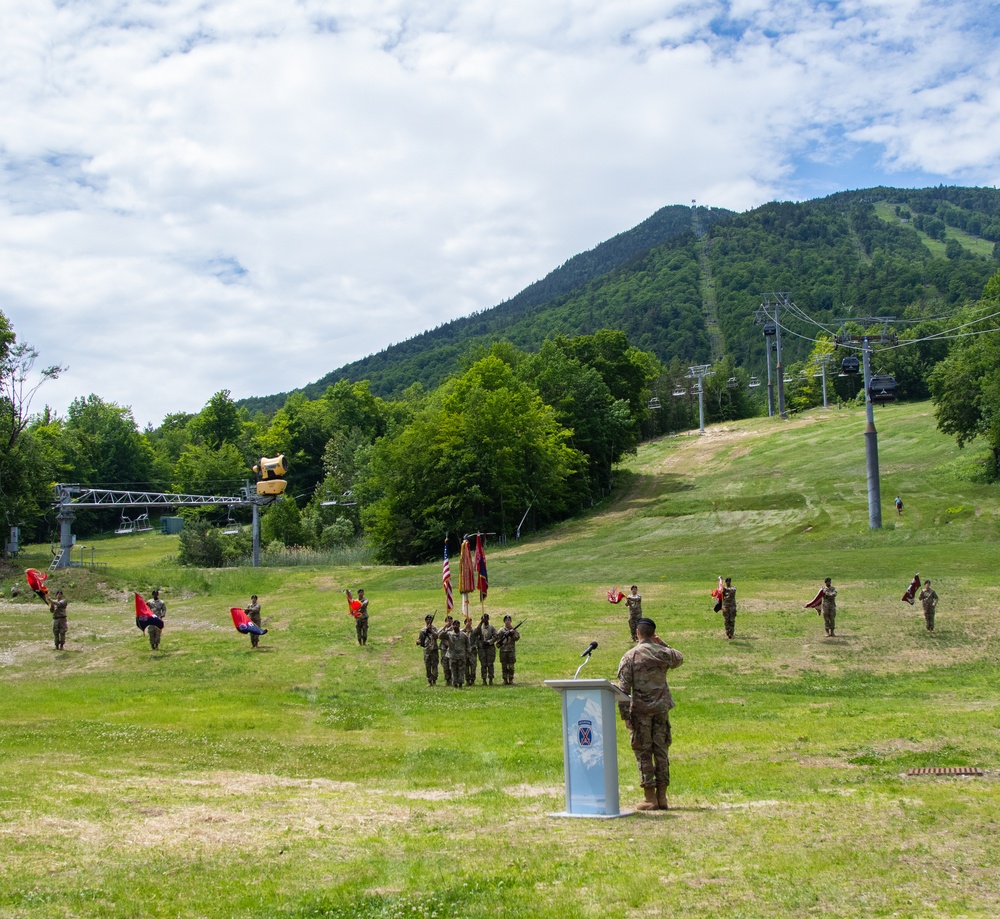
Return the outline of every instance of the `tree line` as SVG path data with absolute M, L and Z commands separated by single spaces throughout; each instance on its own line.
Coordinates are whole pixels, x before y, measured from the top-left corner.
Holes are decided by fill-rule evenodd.
M 630 342 L 624 331 L 604 329 L 585 335 L 552 334 L 535 352 L 503 339 L 469 347 L 460 369 L 431 391 L 416 382 L 392 399 L 375 395 L 367 381 L 337 381 L 316 399 L 294 392 L 275 413 L 250 413 L 225 390 L 215 393 L 198 413 L 170 413 L 158 427 L 139 430 L 130 410 L 93 394 L 73 400 L 64 416 L 30 409 L 38 388 L 61 372 L 58 366 L 35 370 L 38 352 L 18 339 L 8 320 L 0 313 L 0 505 L 7 525 L 20 525 L 25 540 L 44 541 L 54 536 L 53 482 L 194 494 L 236 494 L 259 457 L 285 453 L 290 465 L 287 499 L 265 510 L 261 527 L 265 545 L 298 546 L 324 551 L 365 541 L 385 562 L 419 562 L 438 555 L 444 533 L 486 531 L 510 538 L 588 509 L 613 491 L 615 466 L 644 439 L 697 426 L 700 405 L 686 361 L 676 355 L 668 364 Z M 896 346 L 875 348 L 873 371 L 894 375 L 900 399 L 934 399 L 940 429 L 963 445 L 978 438 L 991 448 L 983 475 L 996 482 L 1000 466 L 1000 272 L 995 272 L 978 298 L 946 315 L 904 322 Z M 832 338 L 822 331 L 811 339 L 811 351 L 787 362 L 786 405 L 795 410 L 822 404 L 819 361 L 830 355 L 828 397 L 845 401 L 861 399 L 861 376 L 841 376 Z M 731 350 L 715 364 L 701 395 L 708 423 L 766 414 L 765 388 Z M 212 566 L 235 562 L 249 554 L 248 534 L 224 540 L 218 531 L 226 512 L 189 509 L 181 561 Z M 74 529 L 84 536 L 118 524 L 97 512 L 79 512 Z M 848 321 L 845 331 L 879 337 L 882 329 Z M 670 272 L 670 253 L 656 256 Z

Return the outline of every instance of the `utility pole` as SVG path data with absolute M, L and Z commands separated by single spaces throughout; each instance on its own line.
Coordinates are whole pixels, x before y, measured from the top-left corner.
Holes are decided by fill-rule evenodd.
M 869 529 L 880 529 L 882 525 L 878 447 L 877 433 L 874 422 L 873 404 L 871 393 L 871 336 L 867 333 L 858 336 L 847 334 L 843 325 L 848 321 L 856 322 L 864 326 L 870 326 L 879 322 L 883 323 L 882 333 L 878 336 L 881 344 L 896 344 L 897 340 L 896 335 L 888 331 L 888 323 L 896 317 L 869 317 L 864 319 L 839 320 L 842 324 L 841 334 L 834 337 L 834 344 L 838 346 L 848 346 L 852 343 L 860 343 L 863 363 L 863 379 L 866 411 L 865 444 L 869 517 Z

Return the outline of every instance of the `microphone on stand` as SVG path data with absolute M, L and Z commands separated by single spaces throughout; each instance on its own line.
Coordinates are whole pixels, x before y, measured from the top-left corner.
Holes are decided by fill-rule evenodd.
M 576 679 L 580 671 L 591 658 L 591 654 L 598 646 L 598 641 L 592 641 L 585 651 L 580 656 L 585 659 L 581 665 L 577 669 L 574 675 L 573 679 Z

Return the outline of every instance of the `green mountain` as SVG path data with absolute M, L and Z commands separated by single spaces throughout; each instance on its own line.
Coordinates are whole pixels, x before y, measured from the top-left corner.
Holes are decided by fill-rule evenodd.
M 578 327 L 563 325 L 556 327 L 543 319 L 538 321 L 548 330 L 540 335 L 533 331 L 534 317 L 547 311 L 552 303 L 598 278 L 609 274 L 639 260 L 652 250 L 680 237 L 690 236 L 717 222 L 734 216 L 733 212 L 722 209 L 675 205 L 664 207 L 636 226 L 572 258 L 510 299 L 490 309 L 452 321 L 331 372 L 301 390 L 310 398 L 316 398 L 338 380 L 370 380 L 375 393 L 384 397 L 398 393 L 417 380 L 428 388 L 435 387 L 458 367 L 461 358 L 473 343 L 489 343 L 501 336 L 533 350 L 549 335 L 559 331 L 575 335 Z M 249 398 L 239 402 L 251 411 L 272 412 L 283 405 L 288 393 Z M 579 326 L 580 333 L 593 331 L 607 324 Z
M 772 202 L 741 214 L 714 208 L 665 207 L 640 225 L 576 257 L 512 298 L 487 311 L 448 323 L 334 371 L 303 389 L 313 399 L 338 379 L 369 380 L 374 393 L 390 397 L 417 381 L 431 389 L 456 369 L 469 349 L 503 337 L 525 350 L 535 350 L 550 336 L 588 334 L 605 327 L 625 330 L 631 344 L 654 353 L 664 362 L 703 363 L 730 355 L 738 365 L 763 375 L 765 354 L 761 329 L 753 324 L 757 307 L 768 292 L 786 292 L 803 313 L 793 334 L 785 337 L 788 363 L 806 357 L 816 337 L 845 317 L 894 316 L 914 320 L 936 315 L 977 297 L 1000 257 L 1000 191 L 992 188 L 938 187 L 918 190 L 878 187 L 799 203 Z M 272 411 L 284 403 L 285 393 L 243 401 L 250 410 Z

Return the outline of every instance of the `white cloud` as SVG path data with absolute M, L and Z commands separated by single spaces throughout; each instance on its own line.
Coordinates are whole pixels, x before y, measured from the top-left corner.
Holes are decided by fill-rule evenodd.
M 803 162 L 849 162 L 853 145 L 878 144 L 888 184 L 896 170 L 921 170 L 934 179 L 994 183 L 1000 162 L 1000 100 L 994 29 L 973 4 L 914 0 L 881 3 L 705 2 L 576 0 L 442 3 L 225 0 L 59 4 L 24 0 L 7 4 L 0 40 L 0 305 L 20 335 L 72 370 L 42 392 L 59 409 L 89 391 L 133 407 L 141 424 L 174 410 L 196 410 L 219 388 L 241 397 L 298 387 L 343 364 L 459 315 L 494 305 L 578 252 L 635 224 L 664 204 L 690 202 L 741 209 L 794 193 Z M 840 186 L 857 187 L 846 172 Z

